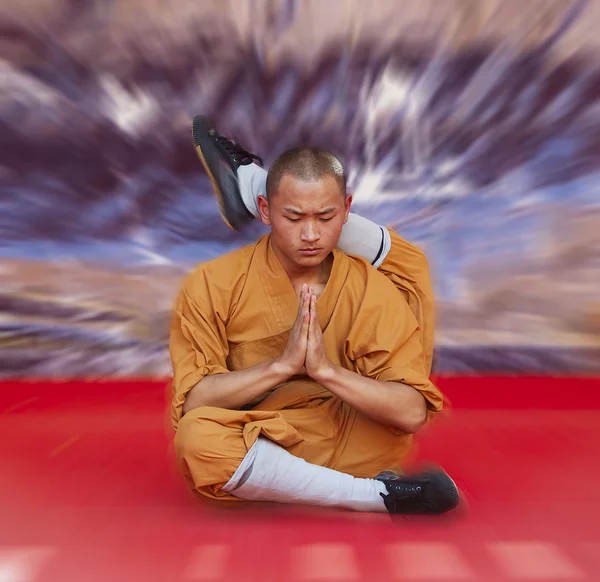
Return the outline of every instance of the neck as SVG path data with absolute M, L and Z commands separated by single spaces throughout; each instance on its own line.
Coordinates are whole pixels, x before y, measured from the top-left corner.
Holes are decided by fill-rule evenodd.
M 318 265 L 310 267 L 303 267 L 294 263 L 287 258 L 275 245 L 271 244 L 273 250 L 294 286 L 297 282 L 301 284 L 305 283 L 309 285 L 319 285 L 327 283 L 333 263 L 333 253 L 330 253 L 323 262 Z

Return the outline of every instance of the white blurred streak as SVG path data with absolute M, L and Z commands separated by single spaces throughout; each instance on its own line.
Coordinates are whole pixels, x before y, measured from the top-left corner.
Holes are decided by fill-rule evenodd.
M 124 89 L 117 79 L 112 76 L 106 75 L 100 78 L 100 85 L 105 94 L 103 110 L 107 118 L 112 120 L 123 132 L 131 136 L 135 136 L 151 123 L 152 119 L 159 111 L 159 103 L 149 92 L 139 89 L 131 92 Z
M 399 542 L 385 546 L 387 558 L 393 579 L 399 581 L 407 580 L 450 581 L 470 580 L 475 578 L 474 573 L 457 545 L 441 542 Z
M 0 582 L 33 582 L 38 579 L 39 574 L 45 564 L 56 552 L 55 548 L 45 547 L 25 546 L 16 548 L 0 547 Z
M 296 547 L 293 552 L 292 572 L 295 578 L 301 581 L 329 581 L 350 582 L 361 579 L 354 548 L 350 544 L 338 543 L 318 543 Z
M 214 544 L 195 547 L 189 563 L 186 568 L 183 578 L 184 580 L 208 582 L 212 581 L 216 582 L 225 579 L 227 567 L 232 562 L 231 553 L 231 546 L 222 544 Z
M 563 554 L 559 548 L 550 543 L 523 541 L 525 542 L 497 542 L 489 545 L 489 551 L 512 579 L 541 580 L 563 580 L 578 579 L 583 577 L 583 573 Z

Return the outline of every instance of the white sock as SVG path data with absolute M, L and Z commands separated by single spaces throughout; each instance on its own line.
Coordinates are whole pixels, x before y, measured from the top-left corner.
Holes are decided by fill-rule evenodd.
M 343 227 L 337 248 L 350 255 L 354 255 L 359 256 L 367 260 L 376 268 L 381 266 L 391 247 L 391 236 L 387 229 L 364 217 L 350 213 L 347 223 Z
M 250 449 L 235 473 L 223 489 L 235 496 L 247 500 L 338 507 L 357 511 L 374 512 L 387 512 L 380 493 L 388 494 L 385 485 L 378 480 L 356 478 L 350 475 L 309 463 L 302 459 L 294 456 L 286 450 L 268 439 L 260 437 Z
M 266 188 L 267 170 L 256 164 L 252 163 L 247 165 L 240 166 L 237 171 L 241 196 L 244 203 L 249 212 L 257 218 L 259 217 L 259 213 L 257 201 L 259 195 L 266 196 Z
M 367 260 L 377 268 L 382 264 L 391 247 L 391 238 L 387 229 L 366 218 L 351 213 L 347 222 L 344 226 L 338 243 L 337 248 L 350 255 L 359 256 Z M 259 216 L 257 200 L 259 195 L 266 196 L 266 188 L 267 170 L 256 164 L 252 164 L 240 166 L 237 171 L 241 196 L 246 207 L 257 219 Z

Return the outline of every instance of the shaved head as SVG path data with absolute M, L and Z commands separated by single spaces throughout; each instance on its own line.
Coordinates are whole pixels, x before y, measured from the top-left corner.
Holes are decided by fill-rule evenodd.
M 268 174 L 266 185 L 267 198 L 271 198 L 276 194 L 282 179 L 286 174 L 307 182 L 317 181 L 328 175 L 332 176 L 336 181 L 342 194 L 346 196 L 346 177 L 342 164 L 333 154 L 318 148 L 299 147 L 288 150 L 278 157 L 272 165 Z
M 315 148 L 295 148 L 284 153 L 273 164 L 268 174 L 266 188 L 267 196 L 260 195 L 257 200 L 260 217 L 263 224 L 271 228 L 270 241 L 276 255 L 290 277 L 303 277 L 307 274 L 319 274 L 325 261 L 330 265 L 331 255 L 339 240 L 343 225 L 347 222 L 352 201 L 352 194 L 346 194 L 346 181 L 343 167 L 337 158 L 327 151 Z

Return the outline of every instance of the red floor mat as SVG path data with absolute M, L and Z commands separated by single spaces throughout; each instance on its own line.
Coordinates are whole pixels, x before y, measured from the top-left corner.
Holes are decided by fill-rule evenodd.
M 199 503 L 186 492 L 173 467 L 169 449 L 171 435 L 165 416 L 166 384 L 154 382 L 62 383 L 2 383 L 0 391 L 0 581 L 107 582 L 209 580 L 279 581 L 444 580 L 600 580 L 600 380 L 531 378 L 457 378 L 439 380 L 454 405 L 451 412 L 420 434 L 415 458 L 438 462 L 454 476 L 466 495 L 469 508 L 450 516 L 391 520 L 388 516 L 280 507 L 221 509 Z

